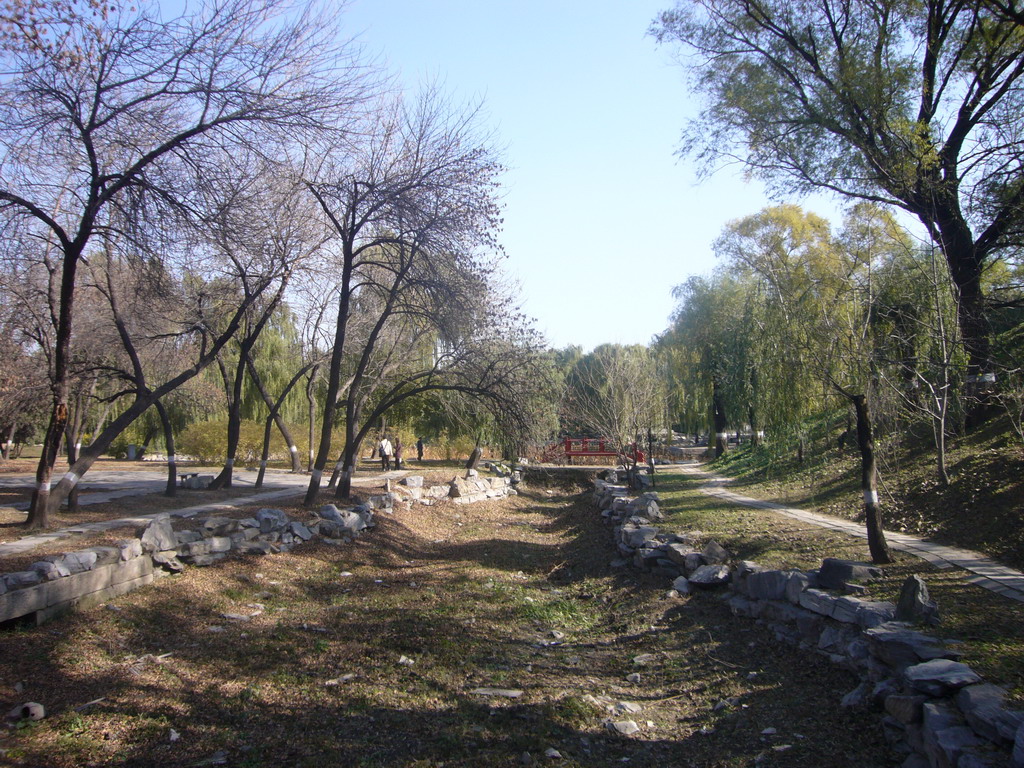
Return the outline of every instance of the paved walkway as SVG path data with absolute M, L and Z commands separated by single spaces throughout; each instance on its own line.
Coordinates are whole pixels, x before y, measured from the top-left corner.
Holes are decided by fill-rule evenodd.
M 102 532 L 119 527 L 145 525 L 159 514 L 166 514 L 180 518 L 189 518 L 199 514 L 233 509 L 293 496 L 302 493 L 309 483 L 309 476 L 302 474 L 275 474 L 274 487 L 238 498 L 151 513 L 141 514 L 114 519 L 87 523 L 53 531 L 29 535 L 12 542 L 0 544 L 0 557 L 23 554 L 45 544 Z M 394 479 L 408 474 L 409 470 L 397 470 L 372 476 L 353 478 L 353 486 L 363 486 L 382 482 L 385 478 Z M 110 498 L 116 498 L 127 494 L 119 492 L 110 494 Z M 148 492 L 138 485 L 135 494 Z
M 923 559 L 940 569 L 960 568 L 968 572 L 967 581 L 1024 604 L 1024 573 L 1002 565 L 976 552 L 942 545 L 910 535 L 887 531 L 885 535 L 890 547 L 913 555 Z M 683 473 L 695 476 L 706 481 L 701 490 L 706 494 L 734 503 L 774 511 L 810 524 L 846 533 L 861 538 L 868 538 L 862 525 L 846 520 L 741 495 L 728 490 L 724 487 L 732 478 L 717 476 L 690 465 L 681 465 L 676 468 Z

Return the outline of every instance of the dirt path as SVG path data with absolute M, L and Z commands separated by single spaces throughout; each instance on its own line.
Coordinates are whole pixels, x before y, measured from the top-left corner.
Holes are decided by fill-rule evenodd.
M 25 700 L 42 701 L 52 714 L 35 728 L 4 732 L 0 763 L 37 766 L 427 766 L 889 766 L 876 715 L 844 712 L 837 701 L 856 681 L 819 658 L 775 643 L 765 629 L 731 616 L 714 593 L 667 599 L 664 581 L 610 568 L 610 534 L 582 495 L 533 489 L 514 499 L 462 507 L 447 504 L 398 512 L 350 548 L 310 547 L 270 558 L 232 560 L 182 575 L 120 599 L 114 605 L 39 628 L 4 634 L 0 673 L 0 699 L 6 708 Z M 626 737 L 610 730 L 606 722 L 635 722 L 639 731 Z

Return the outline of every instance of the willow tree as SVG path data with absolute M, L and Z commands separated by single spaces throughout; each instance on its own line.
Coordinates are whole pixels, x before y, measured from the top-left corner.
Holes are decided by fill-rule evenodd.
M 992 380 L 991 341 L 983 287 L 985 266 L 1022 242 L 1024 235 L 1024 45 L 1016 3 L 927 0 L 911 3 L 900 0 L 685 0 L 656 19 L 652 30 L 659 41 L 681 44 L 693 57 L 686 60 L 695 88 L 707 98 L 703 112 L 686 128 L 684 149 L 704 159 L 707 169 L 736 159 L 778 191 L 830 190 L 843 196 L 900 207 L 918 218 L 941 248 L 958 294 L 958 320 L 968 355 L 968 381 L 983 385 Z

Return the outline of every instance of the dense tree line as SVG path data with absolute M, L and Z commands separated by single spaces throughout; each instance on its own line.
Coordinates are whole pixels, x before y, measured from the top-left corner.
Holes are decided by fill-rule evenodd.
M 287 425 L 301 413 L 308 418 L 312 504 L 328 457 L 340 450 L 341 495 L 361 442 L 399 403 L 438 392 L 455 393 L 496 414 L 509 434 L 526 434 L 526 407 L 548 371 L 538 340 L 494 276 L 501 165 L 475 109 L 450 103 L 432 87 L 411 98 L 396 94 L 383 74 L 366 65 L 325 13 L 315 7 L 272 0 L 214 0 L 165 19 L 158 4 L 101 4 L 82 2 L 1 4 L 0 49 L 6 75 L 0 86 L 0 307 L 7 361 L 0 387 L 0 416 L 11 440 L 30 412 L 23 403 L 50 400 L 29 525 L 46 526 L 49 512 L 73 497 L 81 475 L 129 429 L 148 440 L 161 433 L 168 454 L 168 493 L 175 485 L 174 434 L 190 422 L 226 413 L 226 460 L 216 485 L 230 486 L 246 417 L 266 419 L 265 447 L 272 423 L 285 439 L 293 471 L 300 470 L 297 441 Z M 66 446 L 71 470 L 54 483 L 52 472 L 61 445 Z

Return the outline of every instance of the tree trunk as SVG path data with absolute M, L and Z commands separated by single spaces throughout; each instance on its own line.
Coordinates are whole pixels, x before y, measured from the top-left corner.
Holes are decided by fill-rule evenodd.
M 262 451 L 260 465 L 254 489 L 258 490 L 262 488 L 265 476 L 266 468 L 270 450 L 270 443 L 273 424 L 274 410 L 272 407 L 271 413 L 265 421 Z
M 80 236 L 75 242 L 66 246 L 63 256 L 55 338 L 51 387 L 53 395 L 53 405 L 36 474 L 36 486 L 33 493 L 26 525 L 31 529 L 47 528 L 49 524 L 51 478 L 59 447 L 68 418 L 69 377 L 68 372 L 72 331 L 76 276 L 79 259 L 87 241 Z M 72 486 L 77 482 L 78 476 L 68 479 Z M 88 231 L 88 227 L 83 226 L 80 231 Z
M 225 465 L 219 474 L 209 485 L 210 490 L 231 488 L 233 479 L 233 469 L 240 439 L 242 390 L 246 366 L 246 361 L 254 337 L 250 334 L 247 340 L 240 344 L 239 356 L 232 385 L 228 390 L 227 383 L 226 370 L 221 362 L 221 371 L 225 381 L 226 392 L 228 399 L 228 414 L 227 447 Z
M 284 420 L 280 415 L 280 404 L 275 405 L 267 391 L 249 355 L 246 351 L 246 364 L 249 375 L 270 413 L 270 417 L 278 428 L 289 449 L 291 464 L 291 473 L 296 474 L 302 470 L 298 455 L 298 449 Z M 264 442 L 268 444 L 270 440 Z
M 4 460 L 11 458 L 11 450 L 18 425 L 16 420 L 12 420 L 6 439 L 1 447 L 0 454 Z
M 891 554 L 884 534 L 877 490 L 877 470 L 873 434 L 868 401 L 865 394 L 850 396 L 856 411 L 858 444 L 861 456 L 861 484 L 864 500 L 869 549 L 873 562 L 877 564 L 883 564 L 892 562 Z
M 159 415 L 164 433 L 165 445 L 167 453 L 167 481 L 164 493 L 165 497 L 175 497 L 177 485 L 175 447 L 173 429 L 169 416 L 162 402 L 158 399 L 154 404 Z
M 330 456 L 332 430 L 341 382 L 341 369 L 351 297 L 351 287 L 353 256 L 350 245 L 346 242 L 343 246 L 344 251 L 343 266 L 334 344 L 329 365 L 327 389 L 322 420 L 320 441 L 306 494 L 302 505 L 309 507 L 315 503 L 320 488 L 322 473 Z
M 310 371 L 306 386 L 306 394 L 308 405 L 309 414 L 308 433 L 308 461 L 307 470 L 311 472 L 313 468 L 315 458 L 314 453 L 315 427 L 316 404 L 315 399 L 315 384 L 319 368 L 319 363 Z
M 719 380 L 717 378 L 713 380 L 712 402 L 713 412 L 713 424 L 715 435 L 715 458 L 719 458 L 727 452 L 727 435 L 726 430 L 728 422 L 725 410 L 724 398 Z

